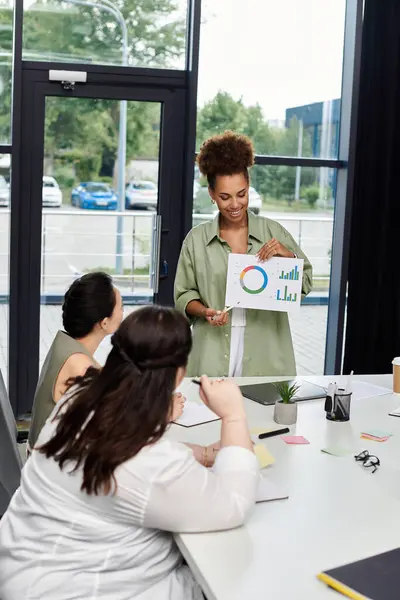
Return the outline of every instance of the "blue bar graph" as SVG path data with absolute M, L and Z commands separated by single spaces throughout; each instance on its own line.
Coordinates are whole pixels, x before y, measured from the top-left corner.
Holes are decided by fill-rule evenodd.
M 280 280 L 291 280 L 298 281 L 299 279 L 299 273 L 297 265 L 296 264 L 295 268 L 290 271 L 285 273 L 282 269 L 282 271 L 279 277 Z
M 281 290 L 279 289 L 278 289 L 276 294 L 276 298 L 278 301 L 287 302 L 296 302 L 297 300 L 297 293 L 293 293 L 288 294 L 287 290 L 287 286 L 285 286 L 284 292 L 282 290 L 282 294 L 284 293 L 284 295 L 282 298 L 281 294 Z

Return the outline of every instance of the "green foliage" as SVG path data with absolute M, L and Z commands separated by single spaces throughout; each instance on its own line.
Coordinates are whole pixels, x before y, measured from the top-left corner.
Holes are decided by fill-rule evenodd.
M 2 57 L 0 68 L 0 143 L 9 143 L 11 134 L 11 94 L 12 90 L 11 83 L 12 72 L 13 18 L 13 9 L 9 7 L 9 2 L 7 7 L 0 7 L 0 50 Z
M 261 108 L 258 104 L 254 106 L 245 107 L 241 99 L 236 101 L 227 92 L 218 92 L 214 99 L 205 104 L 203 108 L 199 110 L 197 122 L 197 147 L 210 136 L 231 129 L 238 133 L 246 134 L 252 139 L 256 154 L 290 156 L 298 156 L 299 123 L 296 119 L 292 120 L 287 128 L 271 127 L 265 120 Z M 296 167 L 280 166 L 267 166 L 255 165 L 251 172 L 251 178 L 252 184 L 265 200 L 271 199 L 288 202 L 290 205 L 294 200 L 296 173 Z M 311 186 L 317 179 L 317 170 L 312 168 L 301 168 L 301 182 L 303 186 Z M 301 152 L 302 156 L 312 156 L 312 148 L 311 135 L 307 130 L 303 130 L 302 148 Z
M 71 62 L 86 62 L 121 65 L 122 57 L 122 29 L 115 16 L 106 11 L 88 6 L 73 5 L 56 0 L 36 0 L 24 14 L 24 54 L 26 58 L 38 60 L 61 60 Z M 127 26 L 128 38 L 128 62 L 131 66 L 154 67 L 174 67 L 178 58 L 182 60 L 184 47 L 185 31 L 184 19 L 176 16 L 177 6 L 175 0 L 113 0 L 113 4 L 122 14 Z
M 295 383 L 291 385 L 289 381 L 284 381 L 274 384 L 281 398 L 282 403 L 287 404 L 292 402 L 296 394 L 300 387 L 300 385 Z
M 119 102 L 115 100 L 49 97 L 46 102 L 45 143 L 45 158 L 49 173 L 53 173 L 62 186 L 68 188 L 83 180 L 105 178 L 115 187 L 115 179 L 119 124 Z M 122 56 L 122 38 L 121 27 L 110 13 L 90 7 L 69 4 L 60 0 L 36 0 L 24 11 L 24 59 L 121 64 Z M 126 22 L 128 31 L 128 64 L 132 66 L 155 67 L 176 67 L 178 59 L 181 66 L 185 47 L 185 20 L 177 15 L 177 0 L 113 0 L 114 7 L 120 10 Z M 221 91 L 198 111 L 197 134 L 197 148 L 207 138 L 228 128 L 251 137 L 257 154 L 298 156 L 299 122 L 294 118 L 287 128 L 272 127 L 265 119 L 261 107 L 257 104 L 246 108 L 241 99 L 235 100 L 229 93 Z M 127 107 L 127 162 L 137 158 L 158 159 L 160 135 L 160 103 L 129 101 Z M 0 49 L 6 57 L 0 68 L 0 91 L 3 83 L 3 90 L 0 97 L 0 141 L 8 142 L 10 137 L 12 24 L 13 11 L 0 0 Z M 294 199 L 296 168 L 281 166 L 254 166 L 251 175 L 252 183 L 265 200 L 292 203 Z M 313 186 L 318 178 L 316 169 L 301 168 L 301 184 L 304 190 Z M 304 129 L 301 155 L 312 156 L 311 138 L 309 132 Z M 196 201 L 203 206 L 203 211 L 210 212 L 211 207 L 206 189 Z
M 67 188 L 73 188 L 75 181 L 75 176 L 74 171 L 71 165 L 64 165 L 59 163 L 55 165 L 53 173 L 58 183 L 62 189 Z
M 314 208 L 319 198 L 320 191 L 318 186 L 312 185 L 313 186 L 306 187 L 301 190 L 301 197 L 305 199 L 311 208 Z
M 113 185 L 113 181 L 111 177 L 105 176 L 98 176 L 96 179 L 96 181 L 107 184 L 108 185 L 112 187 Z
M 121 27 L 110 13 L 88 7 L 63 3 L 59 0 L 36 0 L 24 13 L 24 57 L 28 59 L 121 64 L 122 56 L 122 40 Z M 118 143 L 119 101 L 52 97 L 46 101 L 45 155 L 50 172 L 54 172 L 59 159 L 63 165 L 73 165 L 77 180 L 92 179 L 100 175 L 113 177 Z M 128 31 L 128 62 L 131 66 L 174 67 L 177 61 L 183 59 L 185 43 L 185 19 L 176 17 L 177 3 L 173 0 L 114 0 L 113 5 L 120 10 L 126 22 Z M 160 119 L 160 103 L 128 102 L 127 119 L 127 162 L 136 157 L 158 158 Z M 0 89 L 3 82 L 4 88 L 0 98 L 0 141 L 9 142 L 11 119 L 11 63 L 13 10 L 0 6 L 0 51 L 11 55 L 0 68 Z

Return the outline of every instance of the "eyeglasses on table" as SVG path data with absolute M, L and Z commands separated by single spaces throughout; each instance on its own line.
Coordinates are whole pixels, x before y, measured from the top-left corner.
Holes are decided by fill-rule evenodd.
M 365 450 L 360 453 L 354 457 L 357 462 L 361 462 L 365 468 L 370 468 L 372 469 L 372 473 L 375 473 L 378 468 L 380 465 L 380 461 L 378 457 L 374 455 L 372 455 L 366 450 Z

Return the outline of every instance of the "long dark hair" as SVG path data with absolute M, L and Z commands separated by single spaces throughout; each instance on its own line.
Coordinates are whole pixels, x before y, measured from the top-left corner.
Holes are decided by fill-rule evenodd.
M 116 296 L 115 291 L 111 277 L 107 274 L 102 272 L 93 272 L 85 275 L 74 281 L 65 294 L 62 309 L 62 313 L 63 327 L 68 334 L 75 339 L 83 338 L 91 332 L 96 324 L 107 318 L 111 317 L 116 304 Z
M 70 390 L 72 397 L 64 411 L 62 404 L 55 418 L 58 422 L 54 436 L 38 450 L 48 457 L 52 457 L 58 462 L 61 469 L 69 461 L 75 462 L 74 471 L 83 466 L 83 480 L 81 488 L 89 494 L 108 493 L 115 488 L 114 472 L 117 467 L 136 455 L 143 447 L 160 439 L 165 432 L 171 416 L 172 396 L 175 387 L 178 367 L 185 367 L 192 344 L 189 322 L 184 316 L 172 308 L 149 306 L 131 313 L 122 323 L 112 339 L 113 347 L 102 370 L 90 368 L 84 377 L 79 377 L 69 382 L 77 387 Z

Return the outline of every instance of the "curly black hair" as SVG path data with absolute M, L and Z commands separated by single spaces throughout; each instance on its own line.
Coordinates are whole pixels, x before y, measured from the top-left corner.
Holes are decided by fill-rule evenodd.
M 243 173 L 248 181 L 248 168 L 254 164 L 254 150 L 252 142 L 247 136 L 238 134 L 231 131 L 226 131 L 222 134 L 213 136 L 204 142 L 197 157 L 197 160 L 201 173 L 206 176 L 209 185 L 211 189 L 215 189 L 216 177 L 219 175 L 230 175 Z

